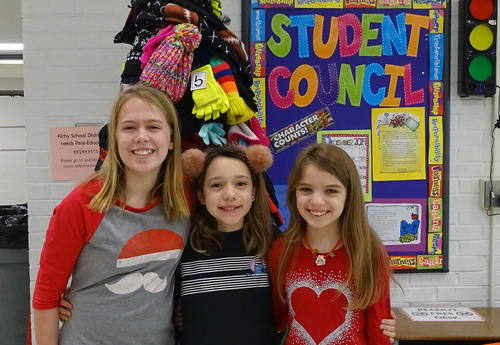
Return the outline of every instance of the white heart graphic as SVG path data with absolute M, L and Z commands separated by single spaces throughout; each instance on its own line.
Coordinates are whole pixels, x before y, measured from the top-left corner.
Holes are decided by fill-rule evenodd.
M 331 289 L 337 290 L 343 294 L 349 303 L 351 303 L 353 298 L 350 290 L 345 288 L 343 284 L 336 282 L 326 282 L 321 285 L 317 285 L 313 280 L 297 280 L 288 286 L 287 293 L 288 304 L 290 307 L 293 320 L 292 323 L 292 328 L 296 329 L 305 342 L 304 345 L 326 345 L 329 344 L 340 337 L 340 335 L 348 330 L 352 322 L 353 315 L 353 311 L 348 309 L 346 312 L 345 319 L 343 323 L 329 334 L 318 344 L 313 339 L 306 329 L 297 321 L 295 317 L 296 313 L 291 302 L 291 295 L 299 288 L 305 287 L 314 291 L 319 299 L 322 292 Z

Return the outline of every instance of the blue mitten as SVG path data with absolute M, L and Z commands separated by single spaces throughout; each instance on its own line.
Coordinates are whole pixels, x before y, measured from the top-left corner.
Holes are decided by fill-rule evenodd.
M 222 123 L 214 122 L 203 124 L 198 134 L 203 140 L 206 145 L 209 145 L 211 140 L 214 145 L 219 146 L 223 146 L 227 142 L 225 138 L 225 131 Z

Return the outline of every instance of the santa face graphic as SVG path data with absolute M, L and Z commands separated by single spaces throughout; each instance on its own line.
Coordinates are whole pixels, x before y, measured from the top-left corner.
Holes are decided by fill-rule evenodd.
M 138 233 L 129 239 L 120 252 L 116 265 L 117 268 L 129 267 L 146 264 L 150 262 L 158 261 L 177 260 L 181 253 L 184 244 L 182 237 L 173 231 L 162 229 L 151 229 Z M 166 277 L 162 278 L 155 272 L 148 272 L 144 274 L 137 272 L 133 272 L 121 278 L 115 282 L 105 284 L 106 288 L 111 292 L 115 294 L 129 294 L 139 289 L 143 286 L 145 290 L 151 293 L 157 293 L 163 291 L 167 286 L 167 281 Z

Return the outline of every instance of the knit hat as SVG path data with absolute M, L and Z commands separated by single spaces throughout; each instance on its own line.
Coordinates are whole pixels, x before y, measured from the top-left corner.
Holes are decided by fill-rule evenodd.
M 140 79 L 144 84 L 158 89 L 166 93 L 174 103 L 180 100 L 183 96 L 189 82 L 193 57 L 193 50 L 197 48 L 201 40 L 201 36 L 196 26 L 186 23 L 176 25 L 173 33 L 165 38 L 151 55 L 141 75 Z
M 159 31 L 157 35 L 150 38 L 144 46 L 143 49 L 143 53 L 140 58 L 141 64 L 141 70 L 145 70 L 144 69 L 148 61 L 151 56 L 161 43 L 166 38 L 174 33 L 174 25 L 170 25 L 165 28 Z
M 239 95 L 232 71 L 228 63 L 216 56 L 213 56 L 210 61 L 215 78 L 222 88 L 229 100 L 229 108 L 226 114 L 227 118 L 227 123 L 231 125 L 241 123 L 247 121 L 256 114 L 248 106 L 245 102 Z

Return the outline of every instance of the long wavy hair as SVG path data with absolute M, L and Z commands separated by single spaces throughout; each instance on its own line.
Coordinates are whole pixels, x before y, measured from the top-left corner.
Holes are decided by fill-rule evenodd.
M 205 205 L 202 204 L 199 199 L 199 194 L 203 193 L 203 189 L 208 168 L 213 160 L 219 157 L 223 157 L 238 160 L 244 163 L 249 170 L 253 188 L 255 192 L 255 198 L 249 211 L 244 217 L 243 228 L 243 240 L 245 249 L 248 253 L 255 250 L 260 257 L 265 257 L 272 243 L 271 220 L 269 206 L 264 181 L 262 175 L 253 171 L 251 167 L 244 151 L 235 145 L 228 145 L 226 146 L 212 149 L 207 152 L 206 160 L 202 170 L 198 177 L 194 179 L 192 183 L 193 205 L 191 216 L 192 227 L 189 240 L 191 246 L 195 251 L 206 255 L 210 255 L 216 250 L 222 248 L 223 237 L 222 233 L 217 230 L 217 221 L 208 211 Z
M 119 200 L 122 205 L 126 205 L 125 184 L 126 177 L 124 164 L 119 156 L 116 138 L 117 125 L 120 113 L 125 103 L 134 98 L 138 98 L 158 108 L 163 114 L 171 129 L 171 138 L 173 145 L 161 167 L 155 184 L 151 191 L 151 200 L 160 196 L 162 200 L 164 214 L 167 220 L 173 220 L 189 216 L 189 209 L 184 190 L 181 156 L 181 146 L 180 133 L 176 109 L 173 104 L 165 94 L 153 88 L 140 86 L 127 89 L 120 94 L 114 105 L 109 123 L 108 153 L 100 170 L 89 177 L 87 183 L 97 178 L 102 185 L 100 191 L 93 196 L 88 207 L 94 211 L 103 212 L 109 209 Z
M 339 220 L 340 235 L 347 254 L 349 269 L 346 285 L 352 283 L 354 290 L 354 298 L 348 309 L 363 309 L 375 303 L 381 296 L 389 294 L 389 284 L 390 270 L 388 256 L 382 243 L 375 232 L 368 223 L 364 207 L 364 203 L 360 181 L 356 166 L 346 152 L 334 145 L 322 144 L 312 144 L 301 151 L 297 158 L 290 174 L 286 199 L 290 214 L 289 224 L 284 234 L 283 250 L 280 258 L 277 281 L 280 298 L 285 301 L 284 286 L 285 271 L 292 266 L 297 252 L 300 247 L 308 225 L 298 212 L 296 193 L 298 185 L 302 178 L 305 169 L 310 163 L 334 176 L 346 187 L 346 198 L 343 211 Z

